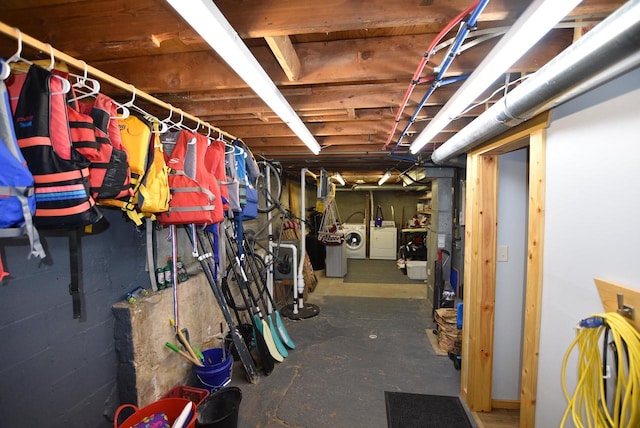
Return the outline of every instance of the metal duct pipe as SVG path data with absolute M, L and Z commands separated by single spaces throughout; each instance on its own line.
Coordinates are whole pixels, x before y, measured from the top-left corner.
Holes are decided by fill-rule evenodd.
M 346 187 L 336 188 L 336 192 L 353 191 L 389 191 L 393 190 L 398 191 L 398 190 L 409 191 L 417 191 L 422 190 L 426 187 L 422 185 L 416 185 L 404 186 L 400 184 L 394 185 L 396 184 L 378 186 L 376 185 L 361 185 L 357 184 L 350 187 Z
M 521 123 L 542 112 L 550 109 L 638 66 L 640 62 L 640 0 L 630 0 L 580 39 L 561 53 L 437 149 L 432 153 L 432 161 L 441 164 L 480 145 L 485 141 Z

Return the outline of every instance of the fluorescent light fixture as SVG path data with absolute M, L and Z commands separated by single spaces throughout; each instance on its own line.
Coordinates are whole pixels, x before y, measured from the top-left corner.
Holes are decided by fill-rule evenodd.
M 416 138 L 410 147 L 411 153 L 416 154 L 453 120 L 481 94 L 505 72 L 576 6 L 582 0 L 535 0 L 523 13 L 455 94 L 450 99 Z
M 339 172 L 336 172 L 333 176 L 338 183 L 342 186 L 343 186 L 347 183 L 346 182 Z
M 389 170 L 387 170 L 381 177 L 378 182 L 378 186 L 380 186 L 386 182 L 391 176 L 391 171 Z
M 316 156 L 321 150 L 320 145 L 260 65 L 239 36 L 220 11 L 211 0 L 166 0 L 185 20 L 252 89 L 289 127 Z

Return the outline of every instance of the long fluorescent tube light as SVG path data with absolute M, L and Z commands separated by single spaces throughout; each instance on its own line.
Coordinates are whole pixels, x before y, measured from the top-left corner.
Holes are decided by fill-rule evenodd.
M 386 182 L 391 176 L 391 173 L 388 169 L 379 180 L 377 184 L 380 186 Z
M 410 147 L 411 153 L 416 154 L 440 132 L 494 82 L 531 48 L 562 19 L 579 4 L 582 0 L 535 0 L 523 13 L 455 94 L 450 99 L 416 138 Z
M 289 127 L 316 156 L 321 150 L 320 145 L 260 65 L 239 36 L 220 11 L 211 0 L 166 0 L 185 20 L 252 89 Z
M 346 182 L 339 172 L 337 172 L 333 175 L 333 179 L 334 177 L 342 187 L 343 186 L 347 183 Z

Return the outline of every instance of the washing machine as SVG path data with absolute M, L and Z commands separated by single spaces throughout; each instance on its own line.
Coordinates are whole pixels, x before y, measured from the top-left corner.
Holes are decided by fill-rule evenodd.
M 347 223 L 343 225 L 345 236 L 345 242 L 346 256 L 347 258 L 362 259 L 366 259 L 366 224 L 349 224 Z
M 370 240 L 369 259 L 382 259 L 393 260 L 397 258 L 397 229 L 394 221 L 384 221 L 383 219 L 381 227 L 375 227 L 373 220 L 370 225 Z

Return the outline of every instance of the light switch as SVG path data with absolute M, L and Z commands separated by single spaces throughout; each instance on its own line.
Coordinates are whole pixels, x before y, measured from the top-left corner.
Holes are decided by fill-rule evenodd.
M 502 246 L 498 246 L 497 253 L 497 261 L 500 262 L 507 262 L 508 260 L 508 246 L 504 245 L 500 245 Z

